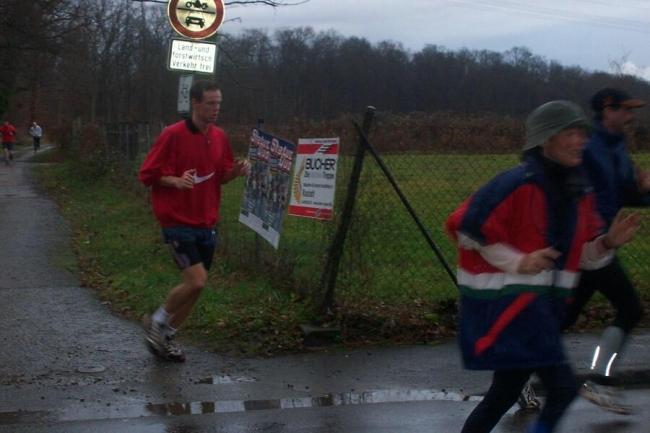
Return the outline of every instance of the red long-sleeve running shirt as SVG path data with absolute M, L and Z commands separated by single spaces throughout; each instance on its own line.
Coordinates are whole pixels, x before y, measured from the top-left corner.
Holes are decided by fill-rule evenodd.
M 151 186 L 153 210 L 156 217 L 162 227 L 170 227 L 187 226 L 201 228 L 212 228 L 219 219 L 222 180 L 225 174 L 233 168 L 233 157 L 229 139 L 223 130 L 211 124 L 205 134 L 201 133 L 189 119 L 175 123 L 164 129 L 155 142 L 140 168 L 139 179 L 145 186 Z M 164 176 L 172 176 L 181 177 L 185 171 L 196 169 L 194 188 L 190 189 L 180 189 L 160 185 L 160 179 Z
M 5 124 L 1 125 L 0 126 L 0 133 L 2 137 L 2 142 L 5 143 L 15 143 L 16 128 L 12 125 L 11 124 L 3 125 Z

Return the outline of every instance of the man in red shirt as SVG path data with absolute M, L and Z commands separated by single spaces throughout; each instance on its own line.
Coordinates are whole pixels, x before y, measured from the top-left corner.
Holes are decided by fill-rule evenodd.
M 228 137 L 222 129 L 214 125 L 220 110 L 222 95 L 216 84 L 206 81 L 198 81 L 190 88 L 191 117 L 165 128 L 157 139 L 142 165 L 139 174 L 140 182 L 152 188 L 152 201 L 154 213 L 162 228 L 164 240 L 171 246 L 173 256 L 182 273 L 182 282 L 170 291 L 164 304 L 150 317 L 145 318 L 146 343 L 152 353 L 166 360 L 183 362 L 186 356 L 173 341 L 176 331 L 189 315 L 205 286 L 217 241 L 215 225 L 219 218 L 221 185 L 250 172 L 250 163 L 245 160 L 234 160 Z
M 9 121 L 5 121 L 3 125 L 4 126 L 0 126 L 0 132 L 2 136 L 2 145 L 4 152 L 5 162 L 8 166 L 13 158 L 12 152 L 15 141 L 16 129 Z

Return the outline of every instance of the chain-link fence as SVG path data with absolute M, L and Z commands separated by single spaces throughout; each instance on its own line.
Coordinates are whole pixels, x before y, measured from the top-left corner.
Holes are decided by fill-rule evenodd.
M 379 150 L 386 165 L 448 264 L 455 269 L 456 249 L 443 231 L 444 221 L 451 211 L 481 185 L 498 173 L 517 164 L 524 137 L 523 123 L 518 120 L 487 115 L 483 116 L 422 115 L 400 116 L 384 114 L 378 116 L 371 130 L 369 139 Z M 350 228 L 342 255 L 336 287 L 337 300 L 368 298 L 387 303 L 407 303 L 414 299 L 454 299 L 457 295 L 453 282 L 374 159 L 367 155 L 364 163 Z M 236 212 L 222 222 L 226 253 L 251 270 L 270 270 L 279 285 L 288 285 L 303 293 L 317 293 L 322 296 L 322 274 L 338 221 L 326 223 L 287 217 L 279 251 L 254 241 L 255 236 L 236 223 Z M 331 134 L 342 137 L 343 154 L 339 168 L 337 190 L 337 214 L 339 218 L 346 192 L 358 138 L 349 117 L 334 126 Z M 649 267 L 646 259 L 650 253 L 650 230 L 644 227 L 633 244 L 625 247 L 621 254 L 637 284 L 647 293 Z M 312 126 L 308 134 L 299 130 L 284 130 L 289 138 L 326 135 Z M 640 165 L 650 168 L 650 156 L 637 149 L 633 155 Z M 643 148 L 637 141 L 630 146 L 635 149 Z
M 152 128 L 149 122 L 143 122 L 139 123 L 126 123 L 108 124 L 104 126 L 105 142 L 112 150 L 116 154 L 121 156 L 123 160 L 132 161 L 136 161 L 142 153 L 150 148 L 152 141 Z
M 369 133 L 369 140 L 378 149 L 387 167 L 447 263 L 455 270 L 456 250 L 444 232 L 443 224 L 450 212 L 473 191 L 496 174 L 518 163 L 524 133 L 522 121 L 494 116 L 464 116 L 441 114 L 423 114 L 407 115 L 378 114 Z M 388 304 L 404 304 L 419 299 L 442 301 L 457 298 L 455 286 L 418 227 L 375 160 L 366 154 L 347 235 L 341 257 L 334 298 L 340 303 L 350 299 L 367 299 Z M 299 137 L 340 137 L 342 150 L 338 165 L 335 220 L 329 222 L 286 216 L 278 251 L 237 221 L 244 183 L 241 179 L 223 188 L 220 230 L 221 247 L 218 259 L 232 271 L 259 275 L 277 287 L 287 288 L 320 301 L 324 295 L 323 272 L 337 227 L 341 222 L 341 211 L 349 186 L 349 179 L 359 139 L 351 120 L 361 121 L 360 116 L 351 115 L 325 122 L 295 122 L 290 125 L 266 125 L 265 130 L 296 143 Z M 134 180 L 136 170 L 158 131 L 147 124 L 121 124 L 99 128 L 106 146 L 126 161 Z M 633 243 L 622 250 L 621 254 L 633 279 L 645 293 L 650 294 L 649 284 L 650 230 L 646 223 Z M 226 125 L 236 154 L 241 157 L 246 154 L 251 127 Z M 650 155 L 643 152 L 643 145 L 633 142 L 634 158 L 640 166 L 650 168 Z

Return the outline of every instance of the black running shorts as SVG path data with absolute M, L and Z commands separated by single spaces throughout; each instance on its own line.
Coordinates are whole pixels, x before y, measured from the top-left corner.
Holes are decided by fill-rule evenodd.
M 204 266 L 208 271 L 211 265 L 214 253 L 217 243 L 217 235 L 216 230 L 199 228 L 185 227 L 163 228 L 163 237 L 165 242 L 171 246 L 173 258 L 180 269 L 182 270 L 202 262 Z

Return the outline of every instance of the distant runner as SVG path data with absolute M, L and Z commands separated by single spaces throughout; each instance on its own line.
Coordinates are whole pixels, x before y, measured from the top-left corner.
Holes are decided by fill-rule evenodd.
M 6 164 L 9 165 L 13 159 L 13 148 L 15 143 L 16 129 L 9 121 L 5 121 L 3 125 L 0 128 L 0 133 L 2 136 L 2 145 Z
M 29 134 L 32 136 L 33 140 L 33 150 L 35 154 L 38 151 L 40 147 L 40 143 L 43 133 L 42 129 L 40 125 L 39 126 L 35 120 L 30 127 L 29 130 Z

